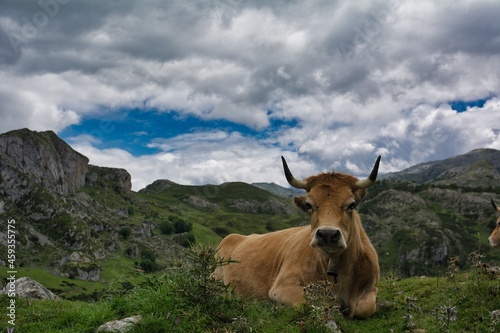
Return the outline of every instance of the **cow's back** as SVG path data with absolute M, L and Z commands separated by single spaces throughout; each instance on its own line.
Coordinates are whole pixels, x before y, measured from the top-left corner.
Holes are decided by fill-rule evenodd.
M 311 264 L 314 253 L 309 245 L 310 235 L 310 226 L 286 229 L 261 235 L 254 234 L 247 236 L 235 234 L 228 235 L 220 244 L 218 255 L 225 259 L 237 260 L 238 262 L 220 267 L 214 272 L 214 276 L 221 279 L 226 284 L 230 284 L 238 293 L 248 297 L 263 299 L 269 299 L 269 293 L 277 278 L 287 274 L 298 275 L 292 270 L 305 269 L 301 264 Z M 316 274 L 316 267 L 308 269 Z

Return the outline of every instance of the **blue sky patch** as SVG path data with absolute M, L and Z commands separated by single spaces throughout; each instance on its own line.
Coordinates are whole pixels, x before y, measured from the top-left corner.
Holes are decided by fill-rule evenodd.
M 166 112 L 161 112 L 153 110 L 146 111 L 138 109 L 128 110 L 122 110 L 115 112 L 108 112 L 104 117 L 102 114 L 89 117 L 84 117 L 80 123 L 66 128 L 58 135 L 65 140 L 79 136 L 88 135 L 94 138 L 93 146 L 99 149 L 118 148 L 123 149 L 136 156 L 158 153 L 160 150 L 149 145 L 153 139 L 161 138 L 165 139 L 188 133 L 192 133 L 219 130 L 226 132 L 237 132 L 245 136 L 259 137 L 261 138 L 271 136 L 273 132 L 286 128 L 298 126 L 298 121 L 294 119 L 290 120 L 276 119 L 271 118 L 269 127 L 260 132 L 243 125 L 224 120 L 204 120 L 198 117 L 180 114 L 174 111 Z
M 468 107 L 477 107 L 482 108 L 487 100 L 488 99 L 478 99 L 480 100 L 466 101 L 453 101 L 449 103 L 449 104 L 453 110 L 457 111 L 458 113 L 466 111 Z

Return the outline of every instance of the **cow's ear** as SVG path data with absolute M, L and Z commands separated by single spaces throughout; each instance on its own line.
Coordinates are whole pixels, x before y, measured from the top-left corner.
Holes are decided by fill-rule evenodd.
M 297 207 L 304 211 L 309 213 L 312 211 L 312 207 L 310 203 L 308 201 L 307 203 L 307 198 L 304 194 L 304 196 L 300 196 L 294 197 L 294 202 Z

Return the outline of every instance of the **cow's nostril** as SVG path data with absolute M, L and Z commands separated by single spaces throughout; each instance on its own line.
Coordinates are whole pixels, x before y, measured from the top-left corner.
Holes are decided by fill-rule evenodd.
M 335 244 L 339 241 L 341 234 L 339 230 L 333 229 L 318 229 L 316 234 L 318 240 L 320 244 L 325 245 L 330 245 Z

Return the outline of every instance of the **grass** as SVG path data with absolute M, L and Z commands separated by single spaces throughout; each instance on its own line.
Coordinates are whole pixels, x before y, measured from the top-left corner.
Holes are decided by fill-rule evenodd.
M 216 245 L 219 244 L 222 239 L 222 237 L 218 235 L 211 229 L 203 225 L 194 222 L 193 227 L 193 232 L 195 236 L 197 241 L 201 243 Z
M 16 300 L 16 330 L 24 332 L 95 332 L 98 326 L 108 321 L 140 314 L 143 320 L 131 332 L 329 332 L 325 325 L 333 320 L 342 332 L 413 332 L 418 329 L 428 332 L 500 332 L 500 322 L 492 316 L 493 310 L 500 310 L 500 276 L 483 263 L 480 254 L 472 253 L 466 260 L 468 268 L 462 271 L 458 268 L 456 260 L 452 260 L 446 274 L 439 277 L 420 277 L 400 279 L 390 273 L 384 276 L 379 284 L 378 309 L 374 316 L 365 320 L 347 320 L 339 313 L 336 301 L 327 295 L 326 290 L 332 286 L 326 283 L 307 288 L 307 304 L 297 310 L 268 302 L 243 300 L 233 296 L 225 286 L 209 277 L 210 272 L 218 265 L 228 264 L 213 259 L 215 248 L 205 245 L 200 245 L 188 251 L 187 258 L 179 268 L 171 268 L 169 275 L 141 275 L 140 279 L 129 281 L 131 290 L 109 287 L 98 302 L 68 301 Z M 9 298 L 3 294 L 0 298 L 0 308 L 7 309 Z M 41 272 L 27 270 L 23 272 L 40 278 Z

